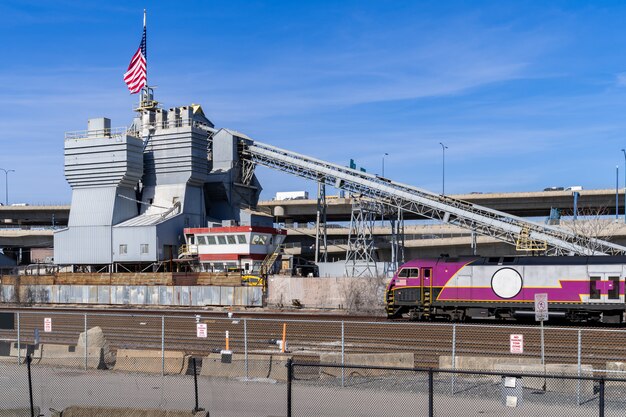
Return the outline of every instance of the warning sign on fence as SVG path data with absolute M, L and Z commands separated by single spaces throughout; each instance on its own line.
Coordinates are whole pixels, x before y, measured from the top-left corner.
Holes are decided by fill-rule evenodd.
M 511 334 L 510 337 L 510 353 L 514 353 L 519 354 L 523 353 L 524 344 L 523 343 L 523 335 L 519 334 Z
M 197 337 L 200 338 L 207 338 L 207 324 L 205 323 L 197 323 Z
M 44 318 L 44 332 L 52 332 L 52 318 Z

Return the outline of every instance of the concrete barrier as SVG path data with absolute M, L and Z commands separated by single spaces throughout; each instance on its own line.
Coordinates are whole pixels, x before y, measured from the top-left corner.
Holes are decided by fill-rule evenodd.
M 205 411 L 193 412 L 194 411 L 171 410 L 149 409 L 122 408 L 106 407 L 93 407 L 71 406 L 66 408 L 61 412 L 53 412 L 51 417 L 100 417 L 104 416 L 111 417 L 209 417 L 209 412 Z M 30 410 L 28 415 L 30 417 Z
M 162 352 L 159 350 L 145 350 L 119 349 L 117 352 L 114 370 L 119 371 L 151 373 L 161 373 L 163 368 L 166 374 L 177 374 L 186 373 L 188 364 L 188 357 L 184 352 L 178 351 L 164 351 L 164 369 L 162 366 Z
M 85 348 L 81 346 L 49 344 L 42 344 L 40 349 L 41 351 L 41 356 L 38 363 L 42 365 L 72 367 L 83 368 L 85 365 L 85 356 L 87 356 L 87 367 L 90 369 L 106 369 L 102 348 L 94 347 L 88 347 L 85 355 Z
M 456 356 L 454 369 L 488 371 L 495 371 L 495 368 L 502 369 L 507 369 L 506 366 L 516 367 L 522 365 L 535 365 L 541 363 L 540 359 L 509 356 L 503 357 L 486 357 L 464 356 Z M 452 356 L 439 356 L 439 369 L 452 369 Z
M 234 378 L 235 377 L 246 377 L 245 359 L 245 355 L 237 354 L 232 355 L 231 363 L 221 363 L 221 354 L 213 353 L 202 359 L 202 366 L 200 375 L 205 376 Z M 270 366 L 272 355 L 248 355 L 248 377 L 253 378 L 270 378 Z
M 495 365 L 493 371 L 505 373 L 509 372 L 530 373 L 541 375 L 543 374 L 559 376 L 578 376 L 578 366 L 574 364 L 546 364 L 545 366 L 540 364 L 526 365 L 516 365 L 506 364 L 506 365 Z M 568 379 L 543 378 L 542 376 L 535 377 L 522 377 L 523 387 L 538 390 L 542 390 L 545 384 L 546 391 L 550 391 L 562 393 L 576 394 L 578 389 L 578 380 Z M 594 396 L 594 380 L 582 380 L 580 383 L 580 393 L 586 396 Z M 590 365 L 581 365 L 580 377 L 593 377 L 593 367 Z
M 16 409 L 0 409 L 0 417 L 31 417 L 31 408 L 18 408 Z M 40 407 L 34 407 L 34 415 L 36 416 L 40 415 Z
M 21 360 L 24 364 L 27 353 L 29 350 L 29 345 L 23 343 L 20 345 L 20 349 L 18 349 L 18 342 L 12 342 L 10 349 L 10 356 L 14 358 L 18 358 L 18 354 L 21 358 Z M 32 351 L 32 355 L 33 363 L 38 363 L 41 358 L 41 344 L 36 346 L 36 348 Z
M 347 365 L 382 366 L 409 368 L 414 368 L 414 354 L 409 352 L 401 352 L 397 353 L 365 354 L 344 354 L 344 363 Z M 344 375 L 355 376 L 359 375 L 366 376 L 385 375 L 394 371 L 375 369 L 355 369 L 345 368 Z M 340 353 L 324 353 L 320 354 L 320 363 L 336 364 L 340 366 L 342 358 Z M 319 369 L 323 375 L 334 377 L 340 377 L 342 373 L 342 368 L 334 368 L 327 367 Z

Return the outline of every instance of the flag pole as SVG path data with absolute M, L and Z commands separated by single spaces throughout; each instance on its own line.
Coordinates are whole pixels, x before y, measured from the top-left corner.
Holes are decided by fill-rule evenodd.
M 145 107 L 149 99 L 147 69 L 148 65 L 147 54 L 147 39 L 146 16 L 146 10 L 144 7 L 143 14 L 143 34 L 145 38 L 145 42 L 144 46 L 145 50 L 145 62 L 146 68 L 145 83 L 140 96 L 140 101 L 139 108 Z

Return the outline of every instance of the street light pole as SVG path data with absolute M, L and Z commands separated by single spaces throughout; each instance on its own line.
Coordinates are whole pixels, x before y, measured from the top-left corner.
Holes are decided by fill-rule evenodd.
M 441 141 L 440 144 L 442 148 L 442 195 L 446 196 L 445 195 L 445 149 L 448 149 L 447 145 L 446 147 Z
M 625 205 L 624 209 L 625 211 L 624 216 L 624 220 L 626 224 L 626 149 L 621 149 L 624 155 L 625 163 L 624 174 L 625 178 L 624 193 Z
M 386 156 L 390 155 L 388 153 L 384 153 L 384 154 L 382 158 L 382 177 L 385 177 L 385 156 Z
M 15 172 L 15 170 L 9 170 L 2 168 L 0 168 L 0 170 L 4 172 L 5 174 L 5 205 L 8 206 L 8 174 L 11 172 Z
M 615 165 L 615 220 L 616 222 L 619 218 L 619 208 L 618 210 L 619 202 L 618 198 L 619 186 L 619 165 Z

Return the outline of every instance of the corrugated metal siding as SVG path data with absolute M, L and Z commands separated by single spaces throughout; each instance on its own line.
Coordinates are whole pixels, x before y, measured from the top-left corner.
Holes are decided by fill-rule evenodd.
M 107 185 L 117 185 L 123 182 L 127 185 L 136 184 L 141 177 L 143 170 L 143 159 L 142 155 L 143 143 L 141 139 L 129 136 L 121 138 L 102 138 L 74 139 L 65 141 L 65 175 L 72 188 L 100 186 Z
M 55 234 L 54 239 L 54 260 L 56 264 L 107 264 L 111 263 L 111 228 L 106 226 L 82 226 L 68 229 Z
M 147 226 L 143 227 L 113 227 L 113 258 L 115 262 L 153 262 L 157 260 L 157 230 L 155 226 Z M 127 245 L 127 254 L 119 254 L 119 247 L 123 244 Z M 141 253 L 141 244 L 148 244 L 148 253 L 144 254 Z
M 78 226 L 88 226 L 111 225 L 112 223 L 114 204 L 116 199 L 117 187 L 99 187 L 97 188 L 83 188 L 73 190 L 70 214 L 68 225 L 70 228 Z
M 15 289 L 14 285 L 3 285 L 1 286 L 0 287 L 0 300 L 1 302 L 5 302 L 7 303 L 15 301 Z

